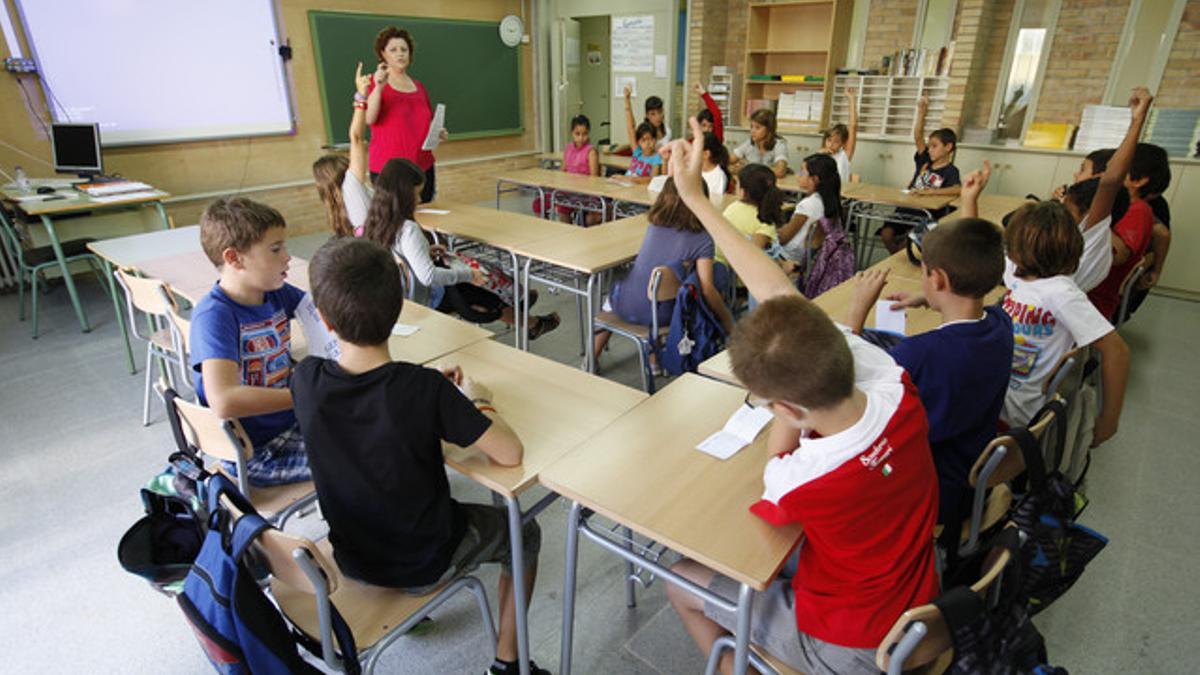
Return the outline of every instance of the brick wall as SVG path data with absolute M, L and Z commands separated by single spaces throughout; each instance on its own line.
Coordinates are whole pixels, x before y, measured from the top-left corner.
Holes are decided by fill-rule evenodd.
M 1163 107 L 1200 107 L 1200 23 L 1200 0 L 1188 0 L 1166 67 L 1162 81 L 1157 93 L 1156 105 Z
M 897 50 L 911 47 L 918 1 L 914 0 L 871 0 L 869 18 L 864 43 L 862 66 L 866 68 L 880 68 L 882 56 L 893 54 Z
M 1078 124 L 1084 105 L 1101 103 L 1116 50 L 1122 34 L 1130 4 L 1129 0 L 1064 0 L 1062 5 L 1037 107 L 1035 121 Z
M 965 102 L 962 113 L 962 126 L 986 127 L 988 122 L 1005 52 L 1008 33 L 1016 0 L 991 0 L 983 4 L 983 13 L 977 37 L 976 56 L 972 64 L 967 84 Z
M 491 199 L 495 194 L 495 178 L 500 172 L 533 167 L 537 164 L 535 155 L 440 166 L 437 167 L 438 198 L 455 201 L 473 203 Z M 265 203 L 279 210 L 287 223 L 290 237 L 327 230 L 324 211 L 314 186 L 304 185 L 273 190 L 245 192 L 246 197 Z M 198 224 L 200 214 L 211 199 L 175 202 L 167 205 L 167 210 L 177 227 Z

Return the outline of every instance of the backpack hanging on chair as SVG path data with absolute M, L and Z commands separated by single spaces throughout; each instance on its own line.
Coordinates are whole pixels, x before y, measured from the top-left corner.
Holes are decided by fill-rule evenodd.
M 804 278 L 800 289 L 807 298 L 812 299 L 855 275 L 855 254 L 848 236 L 838 221 L 822 217 L 817 224 L 824 231 L 825 238 L 817 253 L 807 274 Z
M 684 277 L 680 268 L 676 272 L 684 279 L 676 296 L 669 330 L 663 346 L 658 349 L 660 366 L 669 374 L 678 375 L 687 372 L 696 372 L 700 363 L 722 350 L 727 336 L 720 321 L 708 306 L 701 293 L 699 280 L 695 270 Z

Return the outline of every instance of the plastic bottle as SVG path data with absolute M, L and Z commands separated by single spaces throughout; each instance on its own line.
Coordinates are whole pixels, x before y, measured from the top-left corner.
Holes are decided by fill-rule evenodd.
M 15 187 L 21 192 L 28 192 L 30 189 L 30 183 L 27 175 L 21 166 L 15 166 Z

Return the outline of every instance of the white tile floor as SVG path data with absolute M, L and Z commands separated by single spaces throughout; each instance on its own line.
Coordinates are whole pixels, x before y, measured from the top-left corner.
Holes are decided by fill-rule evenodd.
M 11 672 L 212 673 L 174 604 L 119 568 L 115 554 L 117 539 L 139 515 L 138 488 L 161 467 L 171 445 L 169 430 L 157 409 L 151 427 L 140 427 L 141 377 L 128 375 L 110 303 L 93 278 L 81 277 L 79 285 L 95 330 L 80 334 L 63 288 L 44 296 L 41 339 L 30 340 L 27 323 L 17 322 L 16 295 L 0 295 L 0 608 L 0 644 Z M 1036 620 L 1046 637 L 1052 661 L 1078 673 L 1192 673 L 1200 669 L 1191 641 L 1200 633 L 1200 603 L 1192 578 L 1200 548 L 1200 491 L 1195 490 L 1200 366 L 1193 353 L 1200 330 L 1200 305 L 1154 296 L 1124 332 L 1133 349 L 1134 366 L 1120 435 L 1096 453 L 1090 478 L 1091 505 L 1082 520 L 1112 540 L 1073 590 Z M 700 673 L 703 664 L 667 605 L 660 582 L 641 594 L 637 610 L 624 608 L 620 561 L 582 542 L 575 661 L 577 673 Z M 439 611 L 434 633 L 400 642 L 385 656 L 380 673 L 479 673 L 491 656 L 472 606 L 464 599 Z M 544 532 L 540 577 L 530 617 L 533 657 L 545 667 L 557 670 L 565 508 L 560 502 L 539 517 Z M 580 361 L 571 299 L 543 293 L 542 307 L 555 307 L 564 319 L 561 329 L 532 344 L 535 352 L 573 365 Z M 636 387 L 638 380 L 633 350 L 615 339 L 603 360 L 603 374 Z M 486 501 L 484 491 L 455 476 L 452 487 L 462 499 Z M 294 255 L 310 256 L 321 237 L 303 237 L 292 241 Z M 320 529 L 319 521 L 310 517 L 296 526 L 307 531 Z M 486 571 L 483 580 L 493 585 L 496 572 Z

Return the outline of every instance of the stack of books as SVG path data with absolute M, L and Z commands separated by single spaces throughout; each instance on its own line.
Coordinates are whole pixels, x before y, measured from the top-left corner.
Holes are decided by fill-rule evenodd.
M 821 90 L 807 90 L 779 94 L 777 117 L 780 123 L 806 123 L 820 120 L 822 115 L 824 94 Z
M 1200 109 L 1152 108 L 1144 134 L 1144 141 L 1163 147 L 1171 157 L 1190 157 L 1197 153 L 1200 140 Z
M 885 62 L 884 69 L 889 76 L 924 77 L 945 76 L 949 74 L 955 43 L 951 42 L 949 46 L 938 49 L 910 49 L 900 50 L 889 56 L 884 57 Z
M 1120 144 L 1129 128 L 1131 117 L 1131 111 L 1128 107 L 1118 106 L 1086 105 L 1083 111 L 1074 147 L 1076 151 L 1087 153 L 1098 149 L 1115 148 Z

